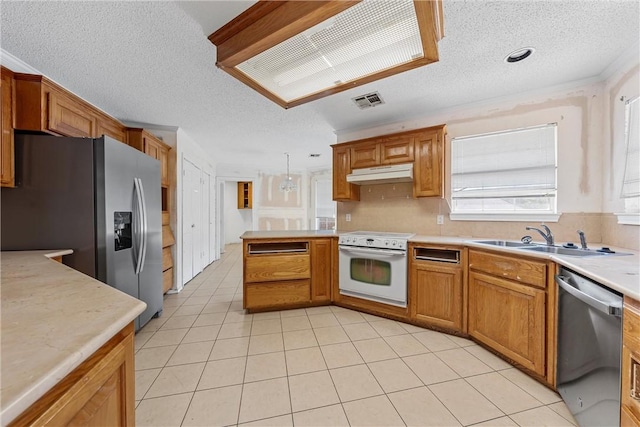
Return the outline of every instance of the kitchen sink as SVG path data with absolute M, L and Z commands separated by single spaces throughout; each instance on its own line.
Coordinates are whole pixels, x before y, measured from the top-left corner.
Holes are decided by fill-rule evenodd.
M 601 251 L 590 249 L 585 250 L 576 248 L 568 248 L 557 246 L 551 246 L 536 244 L 527 244 L 519 241 L 499 240 L 478 240 L 473 242 L 475 243 L 484 244 L 493 246 L 508 247 L 516 249 L 528 250 L 538 252 L 581 257 L 592 256 L 615 255 L 631 255 L 628 253 Z
M 586 250 L 574 248 L 568 248 L 553 246 L 533 246 L 531 247 L 520 247 L 519 249 L 529 250 L 539 252 L 551 253 L 561 255 L 566 255 L 579 257 L 592 256 L 615 255 L 630 255 L 629 253 L 615 252 L 602 252 L 597 250 L 587 249 Z
M 518 248 L 525 247 L 529 247 L 530 245 L 517 241 L 499 240 L 486 240 L 482 241 L 474 241 L 475 243 L 491 245 L 495 246 L 510 247 Z

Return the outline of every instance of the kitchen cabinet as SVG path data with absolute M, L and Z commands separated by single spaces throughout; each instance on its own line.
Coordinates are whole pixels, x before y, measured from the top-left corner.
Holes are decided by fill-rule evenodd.
M 443 153 L 444 149 L 444 131 L 441 129 L 433 129 L 422 132 L 416 136 L 415 145 L 414 181 L 413 192 L 414 197 L 442 197 L 444 193 Z
M 621 386 L 621 427 L 631 426 L 636 427 L 640 426 L 640 302 L 626 296 L 624 300 L 623 317 L 623 336 L 622 359 Z
M 252 209 L 252 182 L 237 182 L 237 201 L 238 209 Z
M 128 141 L 129 145 L 143 152 L 151 157 L 160 161 L 161 179 L 161 185 L 167 188 L 170 184 L 169 169 L 169 150 L 172 148 L 166 144 L 154 135 L 144 129 L 138 128 L 128 128 Z
M 330 238 L 311 238 L 307 239 L 258 239 L 244 240 L 243 247 L 243 287 L 244 293 L 243 308 L 253 311 L 271 310 L 327 304 L 331 303 L 332 257 L 332 243 Z
M 1 82 L 0 86 L 1 96 L 1 115 L 0 128 L 1 138 L 0 165 L 1 169 L 0 180 L 1 187 L 15 187 L 15 167 L 14 144 L 13 117 L 15 98 L 13 78 L 13 72 L 3 67 L 1 69 Z
M 414 173 L 413 190 L 413 197 L 442 197 L 444 193 L 444 149 L 445 125 L 438 126 L 354 141 L 333 145 L 333 164 L 334 200 L 338 201 L 351 200 L 359 200 L 359 186 L 347 183 L 346 177 L 355 169 L 396 164 L 413 164 Z
M 541 377 L 546 377 L 547 344 L 546 339 L 547 316 L 546 301 L 547 263 L 538 260 L 505 255 L 471 249 L 469 253 L 468 295 L 468 331 L 469 335 Z
M 316 302 L 331 302 L 332 252 L 331 238 L 325 239 L 314 239 L 310 241 L 311 245 L 311 301 Z
M 97 130 L 96 134 L 99 136 L 104 135 L 108 136 L 121 142 L 126 144 L 128 143 L 127 132 L 127 128 L 123 125 L 115 120 L 103 117 L 98 117 L 96 127 L 97 125 Z
M 369 143 L 363 142 L 350 148 L 351 154 L 351 169 L 371 167 L 380 165 L 380 148 L 378 143 Z
M 351 161 L 351 151 L 349 146 L 333 146 L 333 200 L 338 201 L 358 201 L 360 198 L 360 187 L 354 184 L 348 183 L 346 177 L 352 172 Z
M 466 262 L 465 249 L 456 247 L 423 246 L 418 244 L 410 243 L 409 248 L 410 257 L 409 262 L 409 294 L 410 316 L 412 321 L 429 326 L 456 332 L 466 332 L 465 307 L 464 271 L 463 266 Z
M 20 130 L 42 132 L 60 136 L 83 137 L 98 137 L 105 134 L 125 143 L 124 133 L 124 125 L 75 95 L 42 76 L 29 74 L 14 73 L 15 95 L 15 115 L 14 128 Z
M 135 386 L 134 363 L 134 327 L 132 322 L 63 379 L 51 390 L 33 404 L 16 419 L 11 422 L 8 426 L 42 426 L 81 425 L 135 426 Z

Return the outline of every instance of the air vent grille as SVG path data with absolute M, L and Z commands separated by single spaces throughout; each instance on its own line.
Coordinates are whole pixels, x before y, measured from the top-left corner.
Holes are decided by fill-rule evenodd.
M 369 93 L 364 95 L 353 98 L 352 99 L 354 102 L 360 109 L 364 109 L 377 106 L 385 103 L 384 101 L 378 92 Z

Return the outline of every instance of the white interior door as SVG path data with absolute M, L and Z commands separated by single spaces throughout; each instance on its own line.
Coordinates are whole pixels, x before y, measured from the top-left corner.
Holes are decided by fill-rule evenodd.
M 211 198 L 211 185 L 210 187 L 211 175 L 204 170 L 202 174 L 203 182 L 202 187 L 203 189 L 202 196 L 202 211 L 203 233 L 202 251 L 203 253 L 203 264 L 205 266 L 212 262 L 211 238 L 212 232 Z
M 183 220 L 183 234 L 182 249 L 183 255 L 182 260 L 183 284 L 190 280 L 202 270 L 197 267 L 202 263 L 197 261 L 201 259 L 199 247 L 200 221 L 201 213 L 199 207 L 201 203 L 201 172 L 198 167 L 186 159 L 184 159 L 183 164 Z
M 225 249 L 225 236 L 224 227 L 225 195 L 225 182 L 220 180 L 218 187 L 218 215 L 217 219 L 218 227 L 217 239 L 220 254 L 224 253 Z

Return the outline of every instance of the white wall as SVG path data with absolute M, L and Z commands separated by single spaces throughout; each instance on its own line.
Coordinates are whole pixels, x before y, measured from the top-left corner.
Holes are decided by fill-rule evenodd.
M 552 123 L 558 123 L 558 209 L 559 213 L 576 212 L 600 212 L 602 207 L 602 188 L 603 166 L 601 161 L 603 116 L 603 82 L 589 80 L 562 87 L 474 104 L 399 123 L 351 132 L 338 134 L 338 142 L 342 142 L 380 135 L 442 124 L 447 124 L 445 176 L 449 176 L 450 154 L 450 140 L 457 137 Z M 451 188 L 446 188 L 447 194 Z
M 240 236 L 246 231 L 253 229 L 253 214 L 252 209 L 238 209 L 237 201 L 238 197 L 237 185 L 237 181 L 225 181 L 224 208 L 224 227 L 222 231 L 224 234 L 224 240 L 225 244 L 240 243 L 241 241 Z

